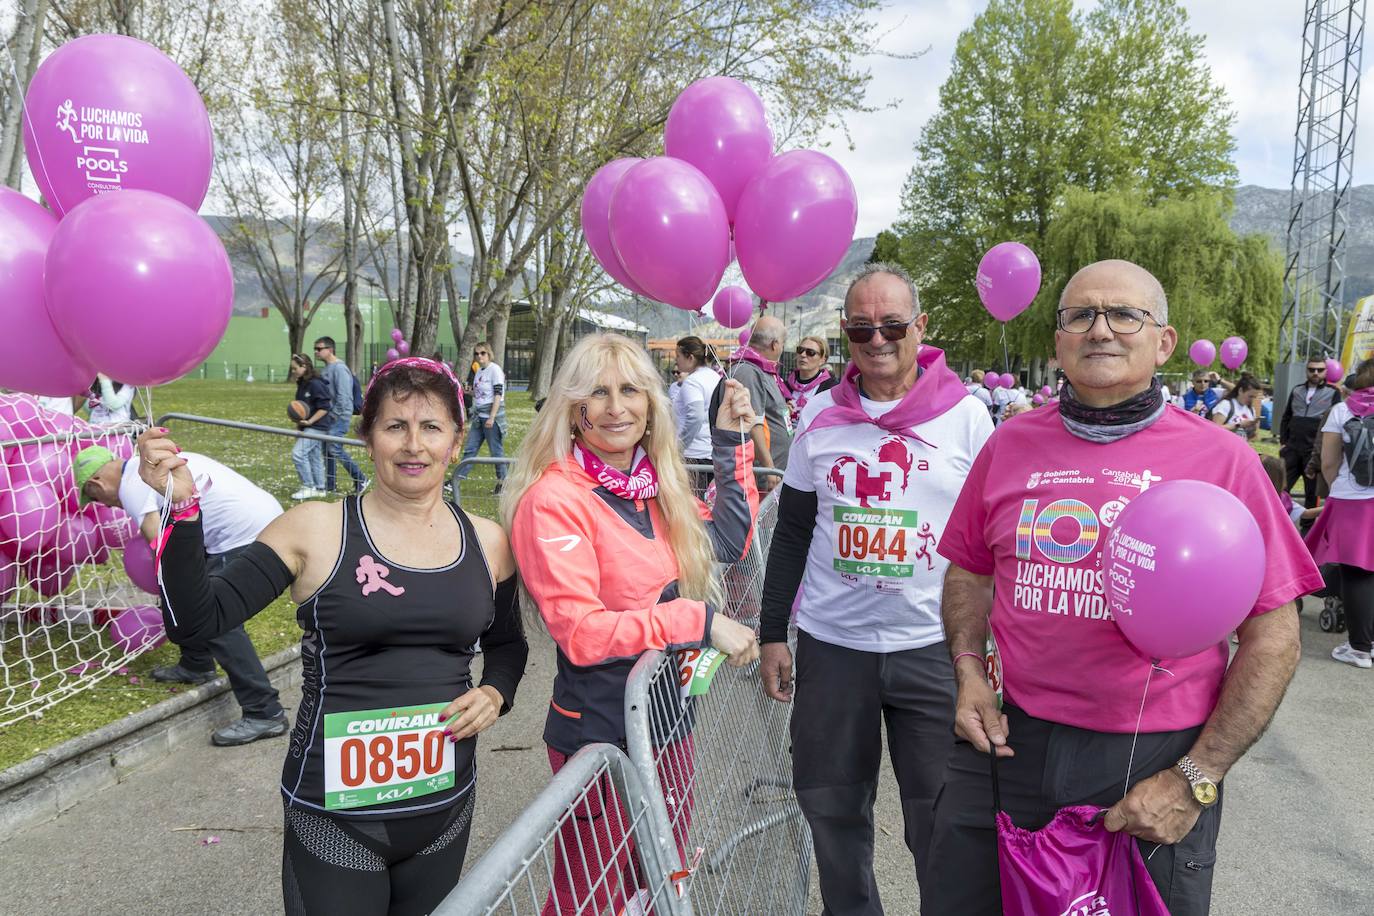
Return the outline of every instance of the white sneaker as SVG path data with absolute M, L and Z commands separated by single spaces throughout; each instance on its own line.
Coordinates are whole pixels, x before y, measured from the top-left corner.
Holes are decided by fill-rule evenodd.
M 302 500 L 311 498 L 315 496 L 317 491 L 304 487 L 291 494 L 291 498 L 294 500 Z
M 1374 667 L 1374 661 L 1371 657 L 1371 653 L 1356 650 L 1347 642 L 1335 647 L 1332 652 L 1332 659 L 1363 669 L 1369 669 Z
M 321 498 L 329 496 L 328 492 L 322 489 L 311 489 L 307 498 Z

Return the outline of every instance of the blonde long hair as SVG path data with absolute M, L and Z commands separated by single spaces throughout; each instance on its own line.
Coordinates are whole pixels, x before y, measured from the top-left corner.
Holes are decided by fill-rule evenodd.
M 647 430 L 640 443 L 657 469 L 659 488 L 656 503 L 664 521 L 664 535 L 678 563 L 680 596 L 722 606 L 723 593 L 715 571 L 715 556 L 705 525 L 701 520 L 675 433 L 676 424 L 660 378 L 646 352 L 638 343 L 617 334 L 597 334 L 581 339 L 561 363 L 554 376 L 547 400 L 520 446 L 519 454 L 500 498 L 501 517 L 509 533 L 520 501 L 550 465 L 569 459 L 577 427 L 578 409 L 607 375 L 646 391 L 648 398 Z

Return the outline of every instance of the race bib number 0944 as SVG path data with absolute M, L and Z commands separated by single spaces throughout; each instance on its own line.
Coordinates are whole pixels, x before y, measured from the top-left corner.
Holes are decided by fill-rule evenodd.
M 917 512 L 909 510 L 835 507 L 833 530 L 833 564 L 836 571 L 857 575 L 890 578 L 910 578 L 914 571 L 914 554 L 918 546 L 917 528 Z
M 347 809 L 414 798 L 453 788 L 456 779 L 454 745 L 448 740 L 438 716 L 447 704 L 440 703 L 418 706 L 326 714 L 324 726 L 325 784 L 325 809 Z

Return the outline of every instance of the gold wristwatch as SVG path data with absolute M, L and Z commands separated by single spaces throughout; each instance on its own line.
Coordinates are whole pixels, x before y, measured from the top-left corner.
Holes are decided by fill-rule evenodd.
M 1204 775 L 1189 755 L 1185 755 L 1174 765 L 1189 783 L 1193 797 L 1201 807 L 1205 809 L 1215 805 L 1218 799 L 1218 786 L 1214 781 Z

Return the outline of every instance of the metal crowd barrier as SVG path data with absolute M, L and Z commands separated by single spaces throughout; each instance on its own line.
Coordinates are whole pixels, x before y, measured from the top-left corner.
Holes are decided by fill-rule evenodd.
M 721 665 L 704 695 L 681 698 L 682 658 L 655 651 L 640 657 L 628 680 L 625 700 L 628 756 L 644 780 L 663 793 L 676 845 L 683 850 L 689 872 L 682 882 L 697 912 L 713 914 L 805 914 L 812 850 L 810 834 L 792 790 L 789 726 L 791 706 L 768 699 L 760 688 L 757 662 L 741 669 Z M 762 502 L 749 553 L 724 571 L 728 616 L 746 625 L 757 627 L 767 548 L 776 519 L 778 494 L 774 492 Z
M 577 916 L 606 913 L 628 916 L 692 916 L 691 904 L 674 889 L 680 868 L 667 829 L 661 799 L 619 749 L 606 743 L 587 746 L 574 755 L 527 808 L 519 820 L 506 830 L 433 912 L 438 916 L 549 914 Z

